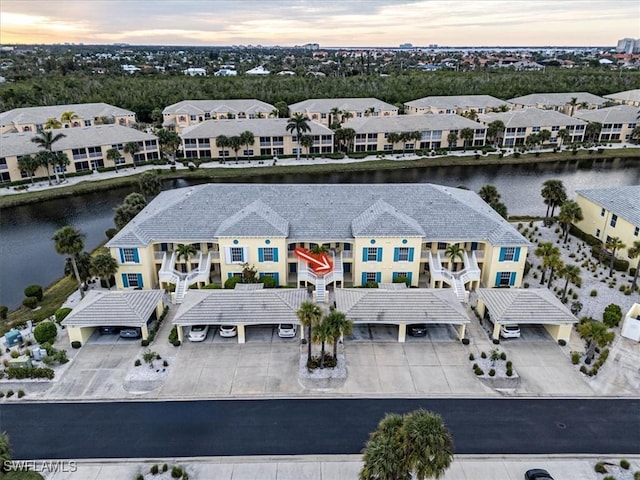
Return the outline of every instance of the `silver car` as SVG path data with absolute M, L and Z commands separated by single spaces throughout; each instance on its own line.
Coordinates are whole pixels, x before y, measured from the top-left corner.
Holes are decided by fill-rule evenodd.
M 291 338 L 295 337 L 297 332 L 297 328 L 295 324 L 279 324 L 278 327 L 278 336 L 282 338 Z

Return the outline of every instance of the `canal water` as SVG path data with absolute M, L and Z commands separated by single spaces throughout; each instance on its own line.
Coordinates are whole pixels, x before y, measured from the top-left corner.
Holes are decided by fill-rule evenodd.
M 313 184 L 336 183 L 433 183 L 451 186 L 463 185 L 477 192 L 485 184 L 495 184 L 510 215 L 544 215 L 546 208 L 540 195 L 542 183 L 551 178 L 561 179 L 570 197 L 575 197 L 575 190 L 640 184 L 640 162 L 634 158 L 625 160 L 576 162 L 555 164 L 470 166 L 409 168 L 395 170 L 321 174 L 271 175 L 255 176 L 241 181 L 251 183 L 306 183 Z M 15 308 L 22 302 L 24 287 L 31 284 L 47 285 L 63 274 L 64 258 L 55 252 L 51 236 L 60 227 L 70 225 L 84 233 L 86 249 L 91 250 L 106 240 L 104 231 L 113 226 L 113 211 L 132 188 L 123 188 L 108 191 L 0 210 L 0 304 Z M 163 185 L 165 189 L 177 188 L 199 183 L 185 180 L 172 180 Z

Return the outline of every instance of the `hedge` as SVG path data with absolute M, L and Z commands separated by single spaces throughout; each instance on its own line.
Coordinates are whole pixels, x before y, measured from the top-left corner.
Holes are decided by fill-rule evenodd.
M 569 233 L 574 236 L 584 241 L 591 246 L 601 245 L 603 243 L 598 238 L 592 235 L 586 233 L 581 230 L 574 225 L 570 223 L 569 229 Z
M 591 255 L 595 258 L 599 259 L 601 262 L 605 262 L 607 265 L 610 264 L 612 254 L 598 245 L 593 245 L 591 251 Z M 629 262 L 626 260 L 615 258 L 613 265 L 613 269 L 616 271 L 626 272 L 629 268 Z
M 55 315 L 55 319 L 56 323 L 60 324 L 69 314 L 72 310 L 72 309 L 68 307 L 64 307 L 57 310 L 56 309 Z
M 43 291 L 42 286 L 38 285 L 29 285 L 31 286 L 27 286 L 24 290 L 24 293 L 25 297 L 36 297 L 38 301 L 41 301 L 43 297 Z
M 34 296 L 28 296 L 30 297 L 26 297 L 22 302 L 22 305 L 27 308 L 32 309 L 33 309 L 37 306 L 38 302 L 38 298 Z
M 15 367 L 10 367 L 5 370 L 8 379 L 12 379 L 39 378 L 43 378 L 51 380 L 54 378 L 55 373 L 53 369 L 47 368 L 33 367 L 29 368 Z

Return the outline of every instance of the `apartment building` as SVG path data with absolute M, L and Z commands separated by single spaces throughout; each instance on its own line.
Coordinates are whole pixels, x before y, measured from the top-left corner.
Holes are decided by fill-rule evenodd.
M 474 111 L 479 114 L 494 111 L 508 110 L 511 106 L 506 102 L 488 95 L 460 95 L 456 96 L 430 96 L 411 101 L 404 103 L 404 111 L 406 115 L 427 114 L 459 114 L 467 113 Z
M 640 107 L 640 89 L 634 89 L 603 96 L 605 98 L 620 104 L 624 104 L 633 106 Z
M 305 116 L 311 120 L 330 127 L 334 123 L 347 121 L 351 118 L 372 117 L 385 117 L 398 115 L 398 107 L 374 98 L 330 98 L 328 99 L 310 99 L 290 105 L 289 110 L 291 115 L 296 114 L 300 114 Z
M 567 93 L 538 93 L 512 98 L 507 100 L 515 109 L 534 108 L 557 111 L 568 115 L 572 115 L 580 109 L 593 109 L 602 108 L 607 103 L 607 99 L 592 94 L 587 92 L 571 92 Z
M 0 134 L 26 132 L 37 132 L 43 130 L 49 123 L 49 129 L 53 124 L 53 128 L 64 128 L 87 127 L 104 124 L 115 124 L 130 127 L 136 124 L 136 117 L 134 112 L 104 103 L 88 103 L 86 104 L 74 104 L 19 108 L 0 113 Z
M 591 123 L 595 122 L 600 123 L 602 127 L 598 141 L 603 142 L 616 141 L 629 142 L 632 140 L 632 133 L 638 124 L 638 108 L 630 105 L 619 105 L 596 110 L 580 111 L 575 114 L 575 118 L 581 119 Z

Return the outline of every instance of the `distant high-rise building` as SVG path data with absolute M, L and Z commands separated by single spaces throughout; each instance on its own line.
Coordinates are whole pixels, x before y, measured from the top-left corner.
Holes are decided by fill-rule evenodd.
M 617 53 L 628 53 L 626 54 L 640 53 L 640 39 L 627 38 L 623 38 L 618 41 L 616 49 Z
M 410 43 L 404 43 L 399 45 L 399 48 L 404 49 L 409 49 L 413 48 L 413 45 Z

